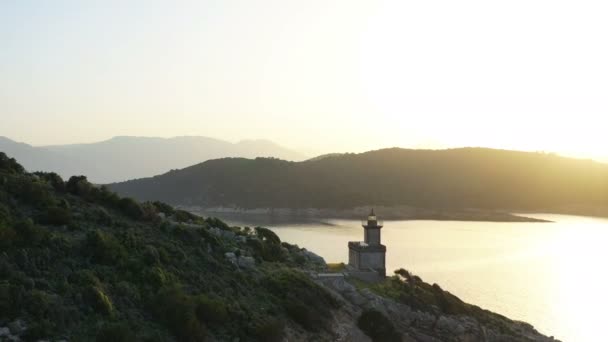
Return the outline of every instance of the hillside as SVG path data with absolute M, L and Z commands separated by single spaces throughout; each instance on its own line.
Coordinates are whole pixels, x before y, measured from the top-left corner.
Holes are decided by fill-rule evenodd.
M 227 159 L 213 160 L 180 170 L 175 170 L 159 176 L 110 185 L 111 190 L 143 200 L 162 200 L 176 205 L 197 206 L 204 208 L 223 207 L 250 208 L 351 208 L 369 205 L 382 206 L 407 206 L 439 209 L 448 211 L 469 208 L 492 210 L 559 210 L 566 207 L 605 207 L 608 203 L 608 165 L 545 154 L 474 148 L 443 150 L 408 150 L 395 148 L 356 154 L 340 155 L 302 162 L 290 162 L 274 159 Z
M 290 341 L 553 341 L 535 331 L 530 325 L 514 321 L 465 303 L 436 285 L 428 284 L 403 269 L 379 284 L 362 284 L 346 278 L 323 278 L 316 272 L 328 270 L 325 261 L 312 253 L 281 241 L 272 231 L 262 228 L 230 227 L 218 219 L 199 217 L 158 202 L 139 203 L 94 186 L 83 177 L 72 177 L 66 182 L 53 173 L 27 174 L 16 161 L 0 154 L 0 340 L 23 341 L 53 340 L 82 341 Z
M 302 160 L 306 158 L 296 152 L 289 150 L 267 140 L 245 140 L 235 144 L 217 139 L 202 137 L 153 138 L 143 137 L 117 137 L 97 143 L 35 147 L 0 137 L 0 150 L 20 160 L 28 171 L 38 171 L 55 172 L 65 178 L 75 175 L 87 175 L 92 182 L 100 184 L 152 176 L 173 169 L 183 168 L 206 160 L 227 157 L 243 157 L 247 158 L 264 157 L 276 157 L 289 160 Z

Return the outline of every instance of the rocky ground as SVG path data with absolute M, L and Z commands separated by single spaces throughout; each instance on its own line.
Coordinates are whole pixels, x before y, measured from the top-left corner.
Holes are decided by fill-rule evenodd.
M 418 311 L 408 306 L 378 295 L 368 288 L 360 290 L 343 277 L 326 277 L 315 280 L 320 284 L 332 292 L 342 302 L 342 307 L 335 315 L 335 319 L 332 325 L 334 334 L 334 341 L 357 341 L 366 342 L 372 340 L 357 327 L 357 319 L 365 309 L 373 309 L 382 313 L 392 321 L 396 329 L 402 336 L 402 342 L 436 342 L 443 341 L 466 342 L 480 341 L 487 342 L 514 342 L 518 341 L 539 342 L 556 342 L 554 338 L 541 335 L 531 325 L 521 322 L 508 321 L 509 327 L 508 332 L 502 332 L 482 324 L 474 318 L 463 315 L 448 315 Z

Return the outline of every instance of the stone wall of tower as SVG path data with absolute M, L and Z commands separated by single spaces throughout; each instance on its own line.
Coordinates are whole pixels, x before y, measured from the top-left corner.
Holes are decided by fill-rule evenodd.
M 360 261 L 359 269 L 385 269 L 385 251 L 361 251 L 360 256 L 359 263 Z
M 379 228 L 365 228 L 364 239 L 365 243 L 369 245 L 377 245 L 381 244 L 381 229 Z
M 351 249 L 349 249 L 349 262 L 348 264 L 356 269 L 358 269 L 360 268 L 359 259 L 359 252 L 355 250 Z

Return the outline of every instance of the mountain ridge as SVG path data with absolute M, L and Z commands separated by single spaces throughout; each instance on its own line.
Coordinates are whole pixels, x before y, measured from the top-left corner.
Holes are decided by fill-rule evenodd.
M 66 178 L 75 175 L 87 174 L 94 183 L 108 183 L 150 176 L 169 170 L 182 168 L 201 161 L 223 157 L 247 157 L 270 156 L 296 160 L 302 160 L 306 157 L 268 140 L 244 140 L 234 143 L 203 136 L 185 136 L 169 138 L 125 136 L 117 136 L 100 142 L 77 144 L 41 146 L 33 146 L 23 143 L 19 143 L 7 138 L 0 139 L 0 150 L 16 157 L 29 171 L 50 171 L 55 172 Z

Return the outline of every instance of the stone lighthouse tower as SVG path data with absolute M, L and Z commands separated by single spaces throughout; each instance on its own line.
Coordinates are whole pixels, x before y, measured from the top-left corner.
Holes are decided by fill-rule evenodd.
M 386 274 L 385 262 L 386 258 L 386 246 L 381 244 L 381 230 L 383 226 L 382 222 L 377 219 L 373 209 L 367 219 L 362 224 L 364 231 L 364 241 L 349 242 L 349 264 L 350 274 L 366 280 L 372 280 L 374 277 L 379 278 L 384 278 Z

